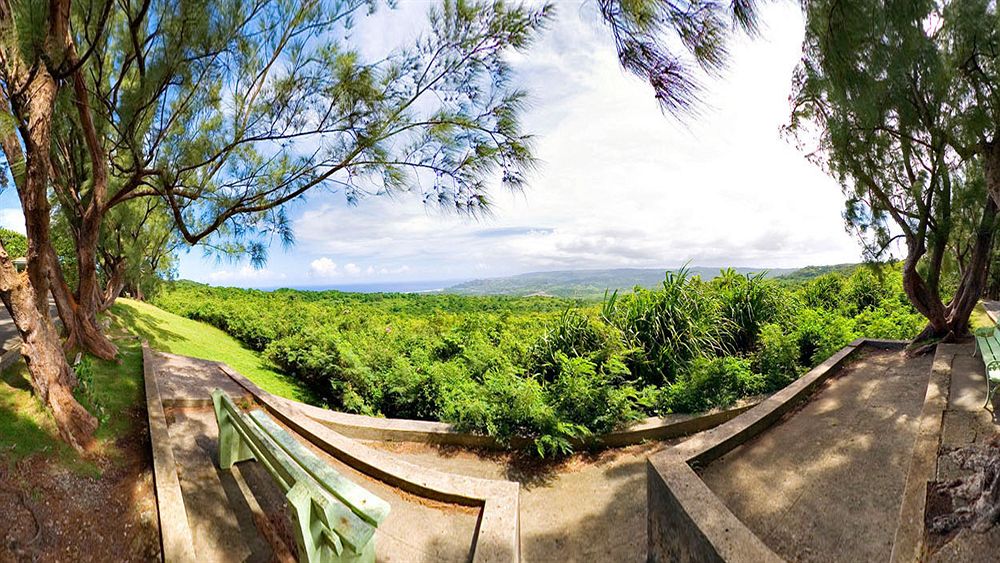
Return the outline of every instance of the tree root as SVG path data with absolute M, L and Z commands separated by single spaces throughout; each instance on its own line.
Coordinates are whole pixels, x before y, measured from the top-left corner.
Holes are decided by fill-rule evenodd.
M 984 446 L 971 446 L 953 450 L 945 455 L 960 467 L 975 472 L 967 477 L 944 483 L 940 491 L 952 499 L 953 512 L 934 518 L 929 524 L 929 529 L 932 533 L 946 534 L 959 528 L 968 528 L 979 533 L 989 531 L 1000 519 L 1000 445 L 996 439 Z

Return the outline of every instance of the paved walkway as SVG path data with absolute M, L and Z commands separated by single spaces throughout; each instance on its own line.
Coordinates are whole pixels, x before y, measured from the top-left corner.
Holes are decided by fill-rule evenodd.
M 789 561 L 886 561 L 890 554 L 906 476 L 930 370 L 931 355 L 909 360 L 899 351 L 873 351 L 827 382 L 808 403 L 750 442 L 740 446 L 707 467 L 701 475 L 708 485 L 747 526 L 778 554 Z
M 595 456 L 575 456 L 564 464 L 546 471 L 523 467 L 513 463 L 510 455 L 498 453 L 479 453 L 463 449 L 412 443 L 371 442 L 367 445 L 388 450 L 409 462 L 427 467 L 474 477 L 520 481 L 521 552 L 524 561 L 592 562 L 597 561 L 646 562 L 646 456 L 677 442 L 668 441 L 609 450 Z
M 294 544 L 284 496 L 273 480 L 258 464 L 251 462 L 238 464 L 232 473 L 217 468 L 217 427 L 213 411 L 207 406 L 182 407 L 173 405 L 209 405 L 211 388 L 221 387 L 240 397 L 243 390 L 218 369 L 215 363 L 186 357 L 154 352 L 152 356 L 154 372 L 167 415 L 169 435 L 198 561 L 270 561 Z M 479 509 L 435 502 L 413 496 L 357 472 L 313 447 L 314 452 L 342 474 L 389 502 L 392 511 L 377 532 L 376 553 L 379 561 L 417 562 L 466 561 L 471 550 Z

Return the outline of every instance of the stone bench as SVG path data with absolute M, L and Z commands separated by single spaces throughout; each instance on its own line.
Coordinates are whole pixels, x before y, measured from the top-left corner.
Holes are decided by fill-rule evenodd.
M 244 414 L 222 389 L 214 389 L 212 396 L 219 432 L 219 466 L 228 470 L 234 463 L 254 459 L 264 467 L 285 493 L 292 512 L 300 562 L 375 562 L 374 532 L 390 511 L 388 503 L 347 479 L 323 461 L 276 423 L 261 409 Z

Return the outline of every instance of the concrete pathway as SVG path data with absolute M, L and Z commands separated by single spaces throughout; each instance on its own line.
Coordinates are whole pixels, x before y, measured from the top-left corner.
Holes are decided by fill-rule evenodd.
M 248 395 L 238 385 L 220 371 L 215 363 L 186 357 L 153 352 L 152 367 L 166 412 L 170 445 L 177 463 L 177 472 L 198 561 L 268 561 L 281 558 L 295 548 L 284 494 L 265 470 L 253 461 L 238 464 L 235 471 L 221 471 L 217 465 L 217 425 L 210 404 L 210 391 L 216 387 L 226 389 L 234 398 Z M 307 445 L 337 471 L 389 502 L 392 512 L 379 528 L 376 537 L 376 553 L 379 561 L 420 562 L 467 561 L 472 546 L 480 509 L 431 501 L 413 496 L 361 474 L 312 446 Z
M 677 442 L 668 441 L 611 450 L 593 456 L 577 455 L 560 465 L 547 470 L 519 465 L 510 455 L 412 443 L 372 442 L 367 445 L 385 449 L 414 464 L 468 476 L 496 479 L 508 479 L 520 482 L 521 552 L 524 561 L 595 562 L 599 561 L 646 562 L 646 456 Z
M 707 467 L 701 474 L 707 484 L 747 526 L 778 554 L 789 561 L 884 561 L 889 558 L 901 499 L 931 365 L 931 355 L 909 360 L 899 351 L 872 351 L 826 383 L 808 403 L 750 442 L 740 446 Z
M 940 452 L 944 454 L 954 449 L 984 444 L 997 438 L 1000 433 L 994 414 L 1000 399 L 995 397 L 990 411 L 983 407 L 986 397 L 985 368 L 979 355 L 972 356 L 974 347 L 971 342 L 962 346 L 952 359 L 949 397 L 947 409 L 944 413 Z M 958 562 L 997 561 L 1000 553 L 1000 527 L 996 526 L 986 533 L 976 533 L 964 528 L 929 559 L 936 562 Z M 944 481 L 968 477 L 972 472 L 956 465 L 948 455 L 938 457 L 937 480 Z

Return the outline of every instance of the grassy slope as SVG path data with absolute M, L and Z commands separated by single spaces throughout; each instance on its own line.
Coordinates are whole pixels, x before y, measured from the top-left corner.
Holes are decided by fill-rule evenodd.
M 226 333 L 209 325 L 172 314 L 147 303 L 120 298 L 112 309 L 113 314 L 122 319 L 132 332 L 147 340 L 153 348 L 161 351 L 224 362 L 253 381 L 264 389 L 276 395 L 300 401 L 309 401 L 309 393 L 292 379 L 282 374 L 271 364 L 257 353 L 247 348 Z
M 992 319 L 988 315 L 981 302 L 976 305 L 970 319 L 970 325 L 973 330 L 980 328 L 990 328 L 994 326 Z
M 92 461 L 82 459 L 60 439 L 50 412 L 36 398 L 32 392 L 26 367 L 22 361 L 0 373 L 0 461 L 11 464 L 31 455 L 50 456 L 62 465 L 75 471 L 96 476 L 100 471 Z M 116 340 L 121 352 L 118 361 L 104 361 L 91 358 L 83 359 L 88 368 L 81 369 L 83 385 L 77 389 L 76 396 L 101 421 L 97 434 L 97 454 L 116 457 L 116 440 L 130 433 L 132 422 L 136 417 L 134 410 L 144 402 L 140 343 L 133 338 L 126 337 L 119 327 L 115 327 Z

